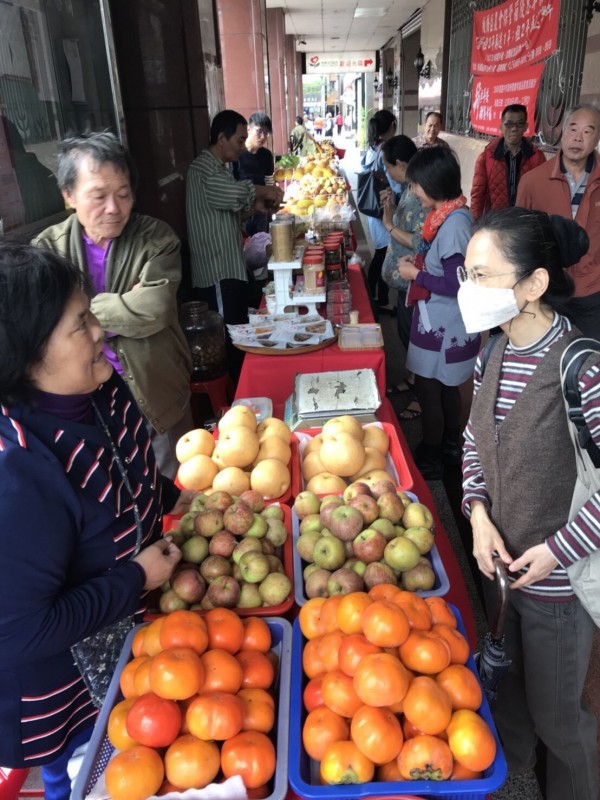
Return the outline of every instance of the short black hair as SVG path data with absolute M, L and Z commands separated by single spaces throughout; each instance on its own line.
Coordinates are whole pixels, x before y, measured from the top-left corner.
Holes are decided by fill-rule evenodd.
M 503 110 L 501 114 L 502 121 L 507 113 L 522 113 L 527 120 L 527 107 L 523 104 L 508 104 Z
M 68 301 L 76 289 L 81 289 L 89 293 L 88 281 L 84 272 L 64 258 L 53 252 L 29 245 L 6 243 L 0 245 L 0 403 L 10 406 L 17 403 L 35 404 L 37 390 L 30 376 L 31 368 L 39 364 L 44 358 L 49 338 L 61 319 Z
M 390 138 L 384 143 L 382 147 L 383 156 L 386 162 L 393 165 L 398 161 L 408 163 L 418 150 L 412 139 L 402 134 Z
M 443 117 L 441 112 L 437 111 L 430 111 L 426 114 L 425 121 L 426 123 L 430 116 L 435 116 L 439 118 L 440 124 L 443 124 Z
M 135 164 L 129 153 L 121 144 L 114 134 L 106 131 L 90 131 L 80 134 L 70 136 L 61 141 L 57 161 L 56 177 L 60 191 L 72 192 L 77 181 L 79 164 L 80 160 L 87 156 L 99 165 L 110 163 L 119 171 L 127 174 L 134 194 L 137 188 L 138 176 Z
M 564 269 L 579 261 L 589 248 L 589 239 L 586 231 L 571 219 L 519 207 L 510 207 L 485 213 L 474 225 L 474 232 L 485 231 L 494 235 L 499 249 L 507 261 L 513 265 L 518 279 L 522 280 L 539 268 L 545 269 L 549 277 L 549 285 L 541 300 L 553 308 L 561 310 L 573 293 L 574 283 Z
M 296 116 L 295 120 L 298 125 L 299 125 L 303 124 L 304 120 L 303 117 L 299 116 Z
M 262 112 L 255 112 L 249 117 L 248 124 L 263 128 L 268 131 L 268 133 L 272 134 L 272 122 L 270 118 L 266 113 Z
M 420 148 L 408 164 L 406 175 L 408 180 L 419 185 L 430 198 L 439 201 L 454 199 L 462 195 L 460 165 L 455 154 L 450 148 L 440 147 Z
M 371 147 L 375 145 L 381 140 L 381 136 L 388 132 L 392 126 L 397 127 L 397 118 L 393 113 L 386 109 L 378 110 L 369 120 L 367 129 L 368 139 L 368 143 Z
M 218 113 L 213 119 L 210 128 L 210 144 L 213 145 L 217 143 L 219 134 L 223 133 L 226 139 L 230 139 L 235 133 L 239 125 L 247 126 L 247 120 L 240 114 L 233 110 L 225 110 Z

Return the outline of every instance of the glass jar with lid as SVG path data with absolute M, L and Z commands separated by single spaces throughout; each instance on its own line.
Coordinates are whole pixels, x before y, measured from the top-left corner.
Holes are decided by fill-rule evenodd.
M 210 309 L 206 302 L 195 301 L 182 304 L 180 312 L 180 323 L 189 345 L 193 363 L 191 381 L 204 381 L 223 376 L 227 371 L 227 362 L 224 321 L 220 314 Z

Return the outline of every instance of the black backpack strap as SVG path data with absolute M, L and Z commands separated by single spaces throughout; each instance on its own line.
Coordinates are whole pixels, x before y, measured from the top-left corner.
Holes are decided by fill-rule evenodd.
M 576 429 L 580 448 L 587 451 L 595 467 L 600 469 L 600 450 L 593 440 L 583 414 L 579 386 L 579 375 L 583 365 L 591 354 L 600 354 L 600 342 L 594 339 L 582 337 L 571 342 L 565 350 L 561 360 L 561 381 L 564 395 L 568 408 L 568 416 Z
M 495 346 L 503 334 L 501 333 L 497 333 L 490 336 L 482 349 L 480 354 L 481 364 L 481 379 L 483 379 L 484 373 L 492 351 Z

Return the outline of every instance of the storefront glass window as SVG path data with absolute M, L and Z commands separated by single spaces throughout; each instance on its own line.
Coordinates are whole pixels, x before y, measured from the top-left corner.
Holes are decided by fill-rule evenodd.
M 65 211 L 64 203 L 53 174 L 58 141 L 70 133 L 109 128 L 115 130 L 115 113 L 100 5 L 100 0 L 0 0 L 0 216 L 4 233 L 27 228 L 42 229 Z

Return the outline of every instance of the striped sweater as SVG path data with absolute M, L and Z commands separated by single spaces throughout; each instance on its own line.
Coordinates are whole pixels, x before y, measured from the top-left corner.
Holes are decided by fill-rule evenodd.
M 0 568 L 0 764 L 13 767 L 41 765 L 56 759 L 72 736 L 93 724 L 97 713 L 69 651 L 71 646 L 87 636 L 128 615 L 143 610 L 143 569 L 128 560 L 135 545 L 136 529 L 132 502 L 123 482 L 104 431 L 99 425 L 74 422 L 21 406 L 1 407 L 0 412 L 0 509 L 2 549 Z M 158 473 L 145 424 L 127 387 L 117 373 L 93 395 L 123 459 L 142 520 L 144 544 L 160 537 L 163 501 L 170 510 L 179 492 Z
M 582 508 L 573 520 L 556 531 L 548 531 L 544 537 L 545 541 L 559 565 L 547 578 L 523 589 L 526 594 L 541 600 L 561 601 L 575 598 L 566 573 L 566 567 L 600 547 L 600 496 L 594 495 Z M 496 435 L 501 436 L 502 423 L 534 373 L 537 366 L 549 349 L 571 326 L 566 318 L 555 315 L 551 327 L 539 340 L 524 348 L 514 348 L 509 341 L 504 355 L 495 410 Z M 469 518 L 471 502 L 480 499 L 489 509 L 490 501 L 473 434 L 473 426 L 470 420 L 465 431 L 465 440 L 463 454 L 463 513 Z M 593 366 L 580 376 L 579 385 L 581 393 L 583 413 L 594 440 L 600 446 L 600 363 Z M 475 369 L 474 397 L 481 386 L 481 360 L 477 359 Z M 509 575 L 511 580 L 516 580 L 519 574 Z

